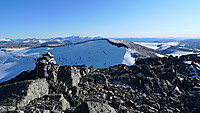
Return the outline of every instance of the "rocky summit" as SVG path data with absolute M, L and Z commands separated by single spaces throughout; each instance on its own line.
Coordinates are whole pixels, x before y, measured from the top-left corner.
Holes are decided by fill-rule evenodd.
M 200 55 L 196 54 L 192 55 L 187 55 L 179 57 L 174 57 L 172 56 L 160 58 L 155 58 L 139 59 L 136 63 L 136 65 L 130 66 L 120 64 L 108 68 L 96 69 L 92 66 L 88 67 L 85 65 L 78 65 L 72 66 L 66 65 L 62 66 L 56 65 L 56 72 L 48 78 L 37 78 L 35 69 L 23 72 L 11 80 L 0 83 L 0 112 L 11 113 L 138 113 L 142 112 L 147 113 L 196 113 L 200 112 L 200 81 L 199 77 L 200 71 Z

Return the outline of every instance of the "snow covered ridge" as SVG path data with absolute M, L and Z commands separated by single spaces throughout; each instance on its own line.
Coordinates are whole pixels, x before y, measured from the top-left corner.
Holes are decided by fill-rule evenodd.
M 118 47 L 110 44 L 105 40 L 99 40 L 97 41 L 92 41 L 84 43 L 73 45 L 69 45 L 57 47 L 44 47 L 34 48 L 19 50 L 11 52 L 1 52 L 0 55 L 0 67 L 2 67 L 0 70 L 0 81 L 4 81 L 14 77 L 23 71 L 29 70 L 33 70 L 35 66 L 34 59 L 38 58 L 44 52 L 50 52 L 55 55 L 55 59 L 59 65 L 80 65 L 85 64 L 89 66 L 93 65 L 97 68 L 109 67 L 110 66 L 118 64 L 121 64 L 123 60 L 127 60 L 125 59 L 131 57 L 124 57 L 125 55 L 130 56 L 128 52 L 127 54 L 126 51 L 127 51 L 125 47 Z M 128 64 L 131 65 L 131 63 Z
M 29 70 L 33 70 L 35 66 L 35 62 L 34 59 L 35 59 L 42 56 L 39 56 L 44 52 L 50 52 L 55 55 L 55 59 L 59 65 L 82 65 L 84 64 L 90 66 L 94 66 L 97 68 L 104 68 L 119 64 L 121 64 L 134 65 L 137 58 L 140 57 L 159 57 L 158 53 L 151 49 L 142 46 L 136 45 L 135 44 L 131 42 L 127 42 L 123 43 L 119 40 L 119 44 L 121 44 L 121 47 L 119 47 L 112 43 L 112 45 L 110 40 L 104 39 L 97 39 L 99 40 L 86 41 L 82 43 L 80 43 L 69 45 L 65 45 L 57 47 L 42 47 L 32 48 L 20 49 L 15 51 L 9 52 L 1 52 L 0 55 L 0 67 L 4 67 L 0 69 L 0 81 L 4 81 L 14 77 L 23 71 Z M 118 41 L 116 40 L 111 40 L 114 41 Z
M 131 53 L 138 58 L 148 58 L 152 57 L 151 58 L 159 57 L 163 56 L 161 57 L 167 56 L 155 50 L 141 45 L 133 42 L 122 40 L 112 39 L 108 39 L 109 42 L 114 45 L 119 46 L 123 46 L 131 49 Z
M 29 48 L 30 47 L 24 47 L 22 48 L 1 48 L 1 52 L 8 52 L 17 51 Z

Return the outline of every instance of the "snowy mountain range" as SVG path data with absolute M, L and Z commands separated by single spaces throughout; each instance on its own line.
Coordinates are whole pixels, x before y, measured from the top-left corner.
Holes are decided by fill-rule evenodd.
M 34 38 L 28 39 L 10 39 L 4 38 L 6 39 L 0 39 L 0 48 L 17 47 L 33 47 L 44 46 L 48 46 L 50 44 L 70 44 L 78 42 L 80 42 L 88 40 L 98 39 L 102 39 L 102 37 L 83 37 L 75 36 L 71 36 L 69 37 L 61 38 L 61 37 L 46 39 L 38 39 Z

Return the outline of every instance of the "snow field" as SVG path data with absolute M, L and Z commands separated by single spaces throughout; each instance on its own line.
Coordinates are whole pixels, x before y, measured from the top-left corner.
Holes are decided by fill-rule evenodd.
M 164 43 L 145 43 L 139 42 L 135 42 L 136 44 L 140 44 L 141 45 L 152 49 L 156 50 L 160 49 L 158 50 L 164 50 L 172 46 L 176 46 L 180 43 L 176 42 L 172 42 Z

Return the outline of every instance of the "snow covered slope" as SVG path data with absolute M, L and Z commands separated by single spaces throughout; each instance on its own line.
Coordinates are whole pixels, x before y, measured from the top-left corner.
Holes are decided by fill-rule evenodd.
M 190 46 L 183 44 L 185 43 L 176 42 L 178 41 L 175 41 L 171 42 L 162 43 L 156 42 L 157 43 L 142 42 L 135 42 L 138 44 L 142 45 L 146 47 L 151 48 L 164 54 L 176 56 L 179 56 L 189 54 L 193 54 L 200 53 L 200 50 L 199 49 L 191 48 Z
M 91 41 L 79 44 L 73 45 L 68 45 L 57 47 L 43 47 L 28 49 L 21 49 L 17 51 L 9 52 L 6 53 L 2 51 L 0 54 L 0 81 L 4 81 L 14 77 L 23 71 L 30 70 L 34 69 L 35 66 L 34 59 L 40 57 L 43 52 L 50 52 L 55 55 L 55 59 L 59 65 L 80 65 L 85 64 L 89 66 L 93 65 L 97 68 L 103 68 L 118 64 L 125 63 L 123 64 L 133 65 L 136 57 L 132 57 L 131 54 L 130 49 L 128 49 L 124 47 L 118 47 L 114 45 L 111 45 L 108 41 L 104 40 L 98 40 L 96 41 Z
M 174 41 L 176 42 L 159 43 L 159 42 L 154 43 L 142 42 L 134 42 L 141 45 L 142 45 L 146 47 L 151 48 L 155 50 L 164 50 L 172 46 L 176 46 L 180 43 L 178 42 Z

